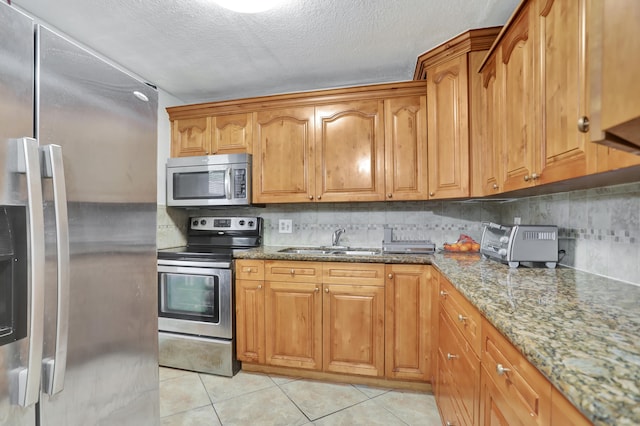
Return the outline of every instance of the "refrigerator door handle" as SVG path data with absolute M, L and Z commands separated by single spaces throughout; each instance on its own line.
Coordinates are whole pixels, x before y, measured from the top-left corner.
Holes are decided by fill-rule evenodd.
M 12 371 L 15 387 L 12 393 L 12 402 L 25 407 L 35 404 L 39 399 L 43 345 L 44 311 L 44 221 L 38 142 L 32 138 L 22 138 L 17 140 L 17 172 L 26 174 L 26 185 L 28 200 L 28 207 L 29 239 L 28 243 L 30 307 L 29 322 L 28 352 L 27 366 Z
M 57 315 L 55 345 L 55 354 L 53 358 L 48 358 L 43 361 L 43 392 L 53 396 L 64 388 L 64 379 L 66 371 L 69 313 L 70 262 L 69 239 L 69 226 L 68 222 L 66 188 L 62 152 L 62 148 L 58 145 L 51 144 L 40 148 L 43 154 L 43 177 L 52 178 L 56 229 L 57 253 Z

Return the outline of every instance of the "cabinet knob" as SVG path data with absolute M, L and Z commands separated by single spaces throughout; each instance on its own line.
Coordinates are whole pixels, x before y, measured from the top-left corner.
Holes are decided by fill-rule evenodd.
M 459 356 L 455 354 L 447 353 L 447 360 L 451 360 L 459 358 Z
M 435 192 L 430 192 L 429 195 L 431 196 L 435 196 Z
M 455 423 L 451 422 L 452 421 L 447 421 L 445 424 L 445 426 L 456 426 Z
M 461 322 L 463 322 L 467 320 L 468 318 L 464 316 L 461 314 L 458 315 L 458 320 Z
M 534 173 L 531 175 L 531 179 L 534 180 L 536 180 L 541 176 L 536 173 Z
M 442 289 L 439 293 L 441 297 L 446 297 L 448 294 L 449 293 L 443 290 Z
M 523 179 L 524 179 L 524 181 L 528 182 L 530 180 L 530 176 L 529 175 L 525 175 Z
M 497 374 L 501 376 L 505 374 L 506 373 L 511 371 L 511 369 L 503 367 L 503 365 L 501 364 L 497 364 L 496 369 Z
M 314 198 L 314 196 L 312 195 L 310 195 L 308 196 L 309 200 L 313 200 Z
M 497 190 L 499 187 L 495 182 L 492 187 L 493 187 L 494 190 Z
M 387 196 L 388 198 L 392 198 L 393 194 L 392 193 L 388 193 Z
M 262 289 L 262 285 L 260 283 L 257 287 L 258 290 L 261 290 Z
M 329 288 L 326 288 L 324 289 L 325 293 L 329 293 Z
M 317 292 L 315 293 L 319 292 L 319 288 L 317 286 L 314 290 L 314 292 Z
M 583 133 L 587 133 L 589 131 L 590 125 L 589 117 L 583 116 L 578 119 L 578 130 Z
M 388 274 L 388 278 L 391 279 L 393 279 L 393 274 L 389 273 L 391 274 Z
M 317 200 L 321 200 L 321 196 L 317 196 Z
M 292 276 L 295 275 L 295 269 L 292 268 L 290 271 L 290 273 Z

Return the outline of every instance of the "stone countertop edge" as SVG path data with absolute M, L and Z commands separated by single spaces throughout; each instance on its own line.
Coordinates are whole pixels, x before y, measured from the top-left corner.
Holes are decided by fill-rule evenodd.
M 388 254 L 359 256 L 288 254 L 277 252 L 284 247 L 267 246 L 236 253 L 233 257 L 246 259 L 361 262 L 378 263 L 432 264 L 516 347 L 520 350 L 529 361 L 595 425 L 640 425 L 640 286 L 614 280 L 569 268 L 511 268 L 498 262 L 483 259 L 477 254 L 436 253 L 432 255 L 416 255 Z

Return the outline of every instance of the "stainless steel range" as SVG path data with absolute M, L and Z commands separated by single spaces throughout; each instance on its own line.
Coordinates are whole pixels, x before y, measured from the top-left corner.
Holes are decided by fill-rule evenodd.
M 159 364 L 164 366 L 233 377 L 239 368 L 235 353 L 234 328 L 234 297 L 232 265 L 234 251 L 260 246 L 262 237 L 262 219 L 258 217 L 192 217 L 189 221 L 189 229 L 186 247 L 158 251 L 159 339 Z

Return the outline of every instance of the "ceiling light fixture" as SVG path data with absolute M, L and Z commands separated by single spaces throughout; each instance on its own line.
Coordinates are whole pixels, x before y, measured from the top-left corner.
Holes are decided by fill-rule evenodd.
M 213 0 L 214 2 L 223 7 L 236 12 L 243 13 L 257 13 L 266 11 L 275 7 L 283 0 Z

